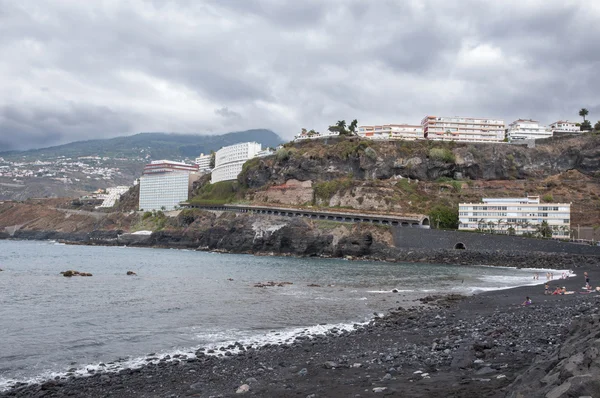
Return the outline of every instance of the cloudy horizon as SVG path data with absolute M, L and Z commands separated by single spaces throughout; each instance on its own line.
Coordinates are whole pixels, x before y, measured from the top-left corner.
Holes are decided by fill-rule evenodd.
M 271 129 L 287 140 L 304 128 L 322 131 L 339 119 L 358 119 L 360 124 L 408 123 L 417 125 L 425 115 L 503 118 L 507 124 L 519 118 L 538 120 L 545 125 L 560 119 L 579 121 L 578 109 L 587 107 L 592 124 L 600 118 L 597 71 L 600 67 L 600 25 L 600 3 L 590 0 L 570 1 L 506 0 L 498 3 L 475 0 L 372 1 L 344 0 L 290 2 L 283 0 L 126 1 L 75 1 L 45 2 L 0 0 L 0 151 L 56 145 L 79 140 L 114 137 L 152 131 L 213 134 L 259 128 Z

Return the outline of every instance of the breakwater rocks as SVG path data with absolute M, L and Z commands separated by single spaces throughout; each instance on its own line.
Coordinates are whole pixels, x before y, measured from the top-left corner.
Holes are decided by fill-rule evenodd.
M 90 372 L 89 377 L 62 376 L 37 385 L 19 386 L 0 394 L 5 397 L 64 396 L 93 397 L 103 396 L 128 397 L 171 396 L 234 397 L 243 385 L 246 395 L 265 397 L 340 397 L 382 395 L 418 397 L 546 397 L 597 396 L 597 363 L 598 298 L 594 295 L 544 296 L 537 286 L 463 298 L 431 297 L 426 306 L 405 309 L 397 308 L 384 317 L 377 317 L 366 326 L 355 326 L 354 330 L 332 329 L 320 335 L 300 335 L 294 339 L 257 347 L 237 343 L 214 349 L 201 349 L 193 354 L 149 358 L 147 365 L 136 369 L 126 369 L 116 372 Z M 533 305 L 526 307 L 520 305 L 520 295 L 533 296 Z M 569 288 L 580 282 L 568 280 Z M 554 390 L 554 395 L 545 395 Z

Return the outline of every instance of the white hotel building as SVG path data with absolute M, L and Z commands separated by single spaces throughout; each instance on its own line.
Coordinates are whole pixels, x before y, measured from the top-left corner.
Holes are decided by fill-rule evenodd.
M 200 156 L 195 159 L 195 164 L 197 164 L 199 168 L 199 171 L 209 171 L 210 169 L 210 164 L 211 156 L 210 154 L 206 155 L 202 153 L 201 152 Z
M 385 125 L 358 126 L 358 135 L 361 137 L 370 139 L 393 140 L 415 140 L 424 138 L 423 131 L 423 127 L 420 125 L 396 124 L 389 124 Z
M 212 171 L 211 180 L 213 184 L 217 182 L 237 179 L 237 177 L 242 170 L 243 164 L 248 160 L 253 158 L 259 154 L 262 150 L 261 144 L 254 142 L 246 142 L 224 147 L 216 152 L 215 163 L 215 167 Z
M 535 233 L 538 226 L 545 221 L 553 231 L 552 238 L 568 239 L 570 231 L 570 203 L 540 203 L 540 196 L 529 196 L 525 198 L 484 198 L 481 203 L 459 203 L 459 230 L 470 231 L 483 230 L 503 234 L 508 234 L 511 227 L 516 235 L 521 235 L 525 233 Z
M 426 116 L 421 122 L 423 129 L 424 137 L 431 140 L 446 141 L 469 142 L 502 142 L 505 137 L 505 125 L 504 120 L 479 118 L 453 117 L 448 117 Z
M 574 122 L 564 121 L 560 120 L 551 124 L 550 127 L 553 133 L 581 133 L 580 127 Z
M 189 165 L 184 163 L 165 160 L 158 160 L 146 165 L 142 176 L 140 182 L 139 209 L 144 211 L 159 210 L 173 210 L 180 202 L 189 200 L 190 184 L 199 177 L 198 170 L 198 165 Z
M 552 137 L 553 135 L 552 131 L 545 126 L 539 126 L 539 122 L 531 119 L 518 119 L 509 125 L 507 133 L 507 137 L 509 141 L 528 140 L 532 140 Z

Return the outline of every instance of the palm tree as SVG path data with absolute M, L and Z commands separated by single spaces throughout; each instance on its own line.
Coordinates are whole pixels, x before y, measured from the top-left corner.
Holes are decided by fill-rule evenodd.
M 336 126 L 341 130 L 339 131 L 344 130 L 346 129 L 346 124 L 345 120 L 339 120 L 336 124 Z
M 589 113 L 589 112 L 586 108 L 582 108 L 579 112 L 579 116 L 583 117 L 584 122 L 586 121 L 586 117 Z
M 349 131 L 354 135 L 358 134 L 357 133 L 356 130 L 358 123 L 357 119 L 354 119 L 349 126 Z

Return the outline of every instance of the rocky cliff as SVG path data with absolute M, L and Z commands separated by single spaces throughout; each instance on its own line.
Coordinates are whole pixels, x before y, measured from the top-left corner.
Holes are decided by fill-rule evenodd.
M 248 161 L 238 179 L 240 185 L 248 188 L 245 195 L 245 200 L 260 204 L 270 203 L 300 206 L 345 207 L 369 211 L 411 213 L 428 213 L 434 206 L 441 205 L 456 209 L 459 202 L 480 202 L 482 197 L 521 197 L 527 194 L 541 196 L 543 201 L 572 203 L 571 222 L 575 225 L 594 227 L 600 225 L 600 137 L 593 136 L 548 139 L 532 148 L 519 145 L 497 144 L 460 144 L 452 142 L 390 142 L 362 141 L 357 138 L 345 138 L 289 144 L 275 156 Z

